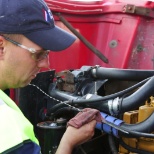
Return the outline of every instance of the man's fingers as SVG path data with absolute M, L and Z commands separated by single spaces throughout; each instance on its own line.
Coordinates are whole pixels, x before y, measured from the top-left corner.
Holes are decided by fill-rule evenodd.
M 87 129 L 89 133 L 90 134 L 94 134 L 94 130 L 96 125 L 96 120 L 92 120 L 92 121 L 88 123 L 83 126 L 84 128 L 84 126 L 88 128 Z
M 90 127 L 94 128 L 95 127 L 97 122 L 95 121 L 97 120 L 91 120 L 93 121 L 89 122 Z

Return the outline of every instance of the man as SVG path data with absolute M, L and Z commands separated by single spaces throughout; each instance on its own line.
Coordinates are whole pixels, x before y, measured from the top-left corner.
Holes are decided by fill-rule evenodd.
M 33 127 L 30 122 L 26 119 L 18 107 L 3 91 L 3 90 L 11 88 L 16 88 L 23 87 L 30 83 L 32 79 L 34 79 L 41 68 L 49 68 L 49 63 L 48 58 L 49 50 L 54 51 L 58 51 L 63 50 L 67 48 L 74 42 L 76 38 L 72 35 L 54 25 L 54 20 L 52 15 L 49 9 L 43 0 L 0 0 L 0 7 L 1 5 L 0 14 L 0 124 L 1 122 L 0 131 L 0 153 L 19 154 L 36 154 L 40 153 L 40 149 L 38 141 L 33 132 Z M 97 121 L 93 120 L 78 129 L 69 126 L 67 129 L 61 141 L 56 154 L 70 154 L 75 146 L 82 143 L 86 141 L 92 137 L 94 133 L 94 128 Z

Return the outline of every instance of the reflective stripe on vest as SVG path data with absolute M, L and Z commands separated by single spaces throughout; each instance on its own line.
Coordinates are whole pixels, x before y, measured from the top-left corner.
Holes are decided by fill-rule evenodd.
M 5 103 L 0 105 L 0 153 L 9 149 L 23 142 L 24 141 L 29 139 L 37 144 L 38 144 L 38 140 L 36 138 L 33 130 L 33 126 L 25 117 L 17 105 L 1 90 L 0 91 L 0 97 L 1 101 L 4 101 Z

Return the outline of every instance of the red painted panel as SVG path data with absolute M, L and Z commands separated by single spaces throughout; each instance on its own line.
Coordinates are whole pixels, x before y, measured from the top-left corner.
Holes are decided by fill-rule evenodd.
M 103 54 L 108 58 L 109 62 L 110 63 L 106 64 L 101 60 L 92 52 L 85 46 L 83 42 L 78 39 L 76 41 L 71 47 L 59 53 L 50 52 L 50 67 L 56 69 L 57 71 L 67 69 L 74 69 L 79 68 L 83 65 L 100 65 L 105 67 L 122 68 L 141 68 L 143 67 L 133 65 L 135 63 L 130 61 L 134 61 L 132 53 L 134 52 L 134 48 L 139 46 L 138 43 L 139 35 L 143 35 L 144 39 L 145 40 L 151 32 L 140 33 L 140 31 L 149 27 L 152 29 L 153 23 L 152 25 L 153 18 L 148 18 L 144 16 L 124 12 L 124 8 L 127 4 L 131 4 L 135 6 L 140 6 L 143 8 L 153 8 L 154 2 L 145 1 L 137 0 L 136 1 L 130 0 L 106 0 L 90 1 L 89 3 L 84 1 L 73 1 L 63 0 L 57 1 L 45 0 L 48 4 L 54 15 L 56 21 L 56 25 L 64 29 L 69 31 L 68 29 L 60 20 L 56 15 L 56 13 L 60 13 L 69 23 L 93 45 Z M 140 60 L 145 59 L 144 53 L 139 53 L 135 55 L 135 60 L 137 57 L 141 57 Z M 154 12 L 150 12 L 152 17 Z M 146 65 L 140 62 L 140 65 Z M 148 67 L 145 68 L 148 68 L 150 64 L 147 63 Z

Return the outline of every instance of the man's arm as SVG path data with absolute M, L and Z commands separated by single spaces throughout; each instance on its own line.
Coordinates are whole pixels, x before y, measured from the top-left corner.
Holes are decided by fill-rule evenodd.
M 94 131 L 96 123 L 96 120 L 93 120 L 79 128 L 78 129 L 71 126 L 68 126 L 68 127 L 62 138 L 59 146 L 57 150 L 56 154 L 71 154 L 74 148 L 74 147 L 87 141 L 94 135 Z

